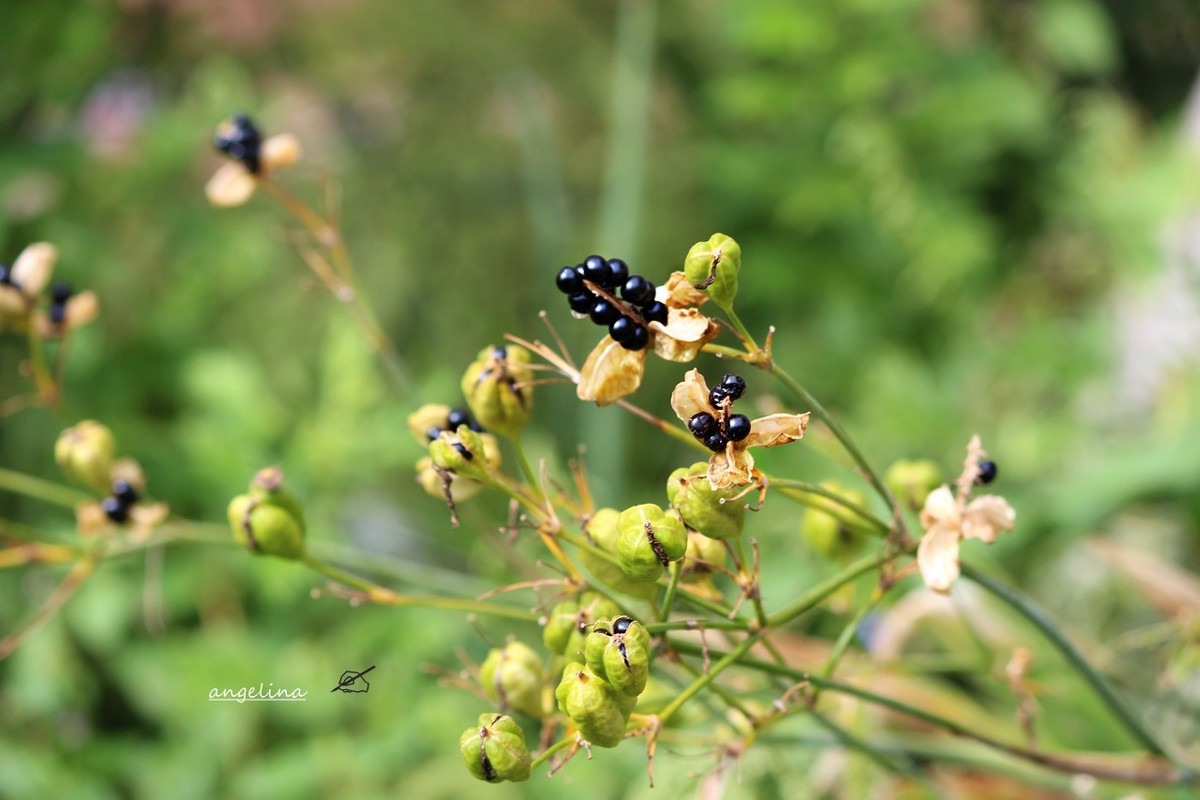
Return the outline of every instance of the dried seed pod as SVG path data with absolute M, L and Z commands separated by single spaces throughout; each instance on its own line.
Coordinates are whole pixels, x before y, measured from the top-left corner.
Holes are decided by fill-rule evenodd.
M 542 699 L 542 661 L 534 650 L 521 642 L 513 640 L 504 647 L 491 650 L 481 667 L 480 678 L 485 694 L 497 703 L 502 711 L 516 711 L 530 717 L 539 718 L 543 716 Z
M 491 783 L 506 781 L 518 782 L 527 780 L 531 774 L 531 756 L 525 742 L 525 732 L 512 718 L 502 714 L 486 713 L 480 716 L 476 726 L 465 730 L 460 737 L 460 752 L 469 771 L 475 778 Z
M 116 447 L 115 440 L 109 428 L 95 421 L 85 420 L 62 432 L 56 442 L 55 457 L 58 466 L 67 477 L 99 492 L 106 492 L 109 488 Z
M 234 538 L 256 554 L 272 555 L 289 559 L 303 558 L 305 551 L 305 526 L 303 510 L 298 500 L 282 487 L 283 473 L 276 467 L 262 469 L 256 474 L 248 493 L 234 498 L 228 508 L 228 517 Z
M 489 346 L 480 352 L 476 360 L 467 369 L 462 379 L 462 391 L 475 417 L 483 427 L 506 436 L 515 436 L 526 425 L 531 415 L 533 406 L 532 371 L 529 367 L 530 353 L 522 347 L 511 345 L 498 347 Z
M 593 745 L 601 747 L 614 747 L 622 741 L 629 715 L 633 707 L 628 697 L 624 697 L 606 681 L 580 662 L 571 662 L 566 668 L 555 694 L 560 708 L 578 727 L 581 735 Z
M 746 510 L 744 502 L 734 499 L 738 493 L 737 487 L 714 489 L 707 478 L 708 462 L 697 462 L 690 467 L 677 469 L 668 477 L 667 494 L 672 506 L 676 508 L 687 527 L 713 539 L 726 539 L 738 536 L 743 531 Z
M 644 690 L 649 673 L 651 650 L 650 638 L 646 629 L 641 623 L 626 617 L 622 617 L 612 623 L 614 632 L 603 652 L 604 676 L 615 689 L 623 694 L 636 697 Z
M 647 581 L 657 579 L 669 563 L 683 557 L 687 544 L 686 529 L 680 520 L 667 514 L 659 507 L 653 504 L 640 504 L 622 511 L 618 519 L 617 553 L 624 573 L 636 579 Z
M 689 251 L 685 259 L 684 272 L 693 288 L 703 292 L 720 306 L 727 308 L 732 305 L 738 289 L 738 275 L 741 265 L 740 247 L 731 237 L 717 232 L 705 242 L 697 242 Z

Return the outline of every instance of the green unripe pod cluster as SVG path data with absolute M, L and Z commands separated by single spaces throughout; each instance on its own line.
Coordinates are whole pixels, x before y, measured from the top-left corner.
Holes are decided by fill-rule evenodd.
M 491 783 L 507 781 L 520 782 L 530 778 L 532 760 L 526 743 L 523 729 L 510 716 L 494 713 L 485 713 L 480 715 L 476 726 L 465 730 L 460 737 L 460 751 L 469 772 L 477 779 Z
M 530 419 L 533 405 L 532 372 L 529 366 L 531 358 L 527 350 L 515 345 L 484 348 L 465 372 L 460 386 L 473 415 L 484 428 L 511 437 L 520 432 Z
M 687 532 L 681 520 L 653 504 L 640 504 L 622 511 L 618 519 L 617 553 L 622 570 L 636 580 L 649 581 L 657 579 L 670 562 L 682 559 L 687 547 Z
M 712 539 L 728 539 L 740 535 L 744 526 L 746 510 L 744 503 L 735 499 L 740 487 L 714 489 L 707 477 L 708 462 L 697 462 L 690 467 L 680 468 L 670 474 L 667 484 L 667 494 L 670 503 L 679 513 L 686 526 Z
M 619 744 L 624 737 L 626 726 L 629 716 L 636 704 L 636 697 L 623 694 L 585 665 L 577 661 L 567 664 L 555 694 L 559 707 L 578 728 L 581 735 L 595 746 L 610 748 Z
M 584 652 L 587 665 L 596 675 L 603 678 L 621 693 L 636 697 L 644 691 L 649 674 L 649 668 L 652 651 L 649 633 L 641 623 L 627 616 L 620 616 L 611 620 L 603 619 L 597 621 L 586 639 Z
M 603 558 L 584 549 L 579 555 L 580 560 L 597 581 L 615 590 L 639 599 L 648 599 L 656 595 L 658 591 L 656 584 L 652 581 L 640 581 L 630 577 L 614 562 Z M 584 532 L 596 547 L 616 557 L 618 536 L 617 523 L 620 512 L 611 508 L 601 508 L 591 515 L 584 527 Z
M 731 306 L 738 290 L 738 276 L 741 265 L 741 251 L 735 240 L 724 234 L 716 233 L 706 241 L 694 243 L 685 258 L 684 273 L 692 287 L 707 294 L 713 301 L 724 308 Z
M 61 471 L 69 478 L 98 492 L 108 493 L 112 479 L 112 468 L 116 450 L 115 440 L 109 428 L 95 421 L 87 420 L 61 432 L 55 447 L 55 459 Z
M 227 513 L 233 535 L 236 540 L 256 554 L 275 556 L 288 559 L 299 559 L 305 555 L 305 525 L 303 509 L 298 500 L 282 487 L 283 477 L 280 468 L 272 467 L 258 471 L 247 494 L 237 496 L 230 503 Z
M 535 650 L 516 640 L 510 642 L 503 648 L 496 648 L 490 651 L 481 668 L 480 678 L 485 694 L 497 703 L 502 712 L 512 710 L 533 718 L 543 717 L 542 696 L 542 662 Z
M 597 592 L 583 592 L 579 597 L 566 599 L 558 603 L 550 613 L 543 631 L 543 642 L 548 651 L 555 654 L 565 655 L 568 659 L 576 659 L 583 653 L 586 637 L 594 622 L 600 618 L 621 615 L 621 609 Z

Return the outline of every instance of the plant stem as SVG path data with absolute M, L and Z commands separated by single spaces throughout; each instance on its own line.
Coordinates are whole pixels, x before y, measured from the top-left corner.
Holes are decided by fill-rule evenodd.
M 779 490 L 786 496 L 811 507 L 823 508 L 803 495 L 817 495 L 836 503 L 859 517 L 881 533 L 886 534 L 890 532 L 890 526 L 869 511 L 839 495 L 819 485 L 797 480 L 776 478 L 771 476 L 767 476 L 768 484 L 771 489 Z
M 1055 625 L 1041 608 L 1009 587 L 966 564 L 961 564 L 962 574 L 1006 603 L 1039 629 L 1079 674 L 1083 677 L 1113 714 L 1139 743 L 1154 754 L 1169 757 L 1169 753 L 1124 701 L 1118 697 L 1080 652 Z
M 548 747 L 548 748 L 531 761 L 531 770 L 537 768 L 543 764 L 557 752 L 573 744 L 577 739 L 573 736 L 569 736 L 556 742 Z
M 881 559 L 878 555 L 867 556 L 853 563 L 834 575 L 819 583 L 784 608 L 768 617 L 767 626 L 771 628 L 777 628 L 785 625 L 800 615 L 816 606 L 843 586 L 872 571 L 899 555 L 895 553 Z
M 0 641 L 0 661 L 4 660 L 14 652 L 35 632 L 53 617 L 66 603 L 74 593 L 93 572 L 100 557 L 98 551 L 92 551 L 79 560 L 31 620 L 22 627 Z
M 882 600 L 883 592 L 877 591 L 868 601 L 862 605 L 843 629 L 836 642 L 832 652 L 826 664 L 821 671 L 821 676 L 825 678 L 831 677 L 853 638 L 855 633 L 868 613 Z M 819 687 L 813 691 L 813 702 L 815 703 L 820 691 Z
M 670 569 L 670 579 L 664 597 L 659 617 L 660 621 L 665 622 L 669 619 L 670 614 L 677 592 L 682 571 L 682 561 L 676 561 L 671 564 Z
M 702 674 L 679 694 L 672 702 L 657 715 L 661 725 L 665 726 L 666 722 L 690 699 L 710 684 L 720 673 L 743 657 L 759 638 L 758 632 L 748 636 L 732 650 L 722 656 L 706 673 Z
M 0 489 L 40 500 L 72 509 L 91 498 L 85 493 L 16 471 L 0 468 Z

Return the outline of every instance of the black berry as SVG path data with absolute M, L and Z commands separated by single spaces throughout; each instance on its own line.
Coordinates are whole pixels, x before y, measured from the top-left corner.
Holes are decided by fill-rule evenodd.
M 464 444 L 455 442 L 452 446 L 462 457 L 469 461 L 474 459 L 474 455 Z
M 620 343 L 627 341 L 633 334 L 633 330 L 637 325 L 632 318 L 624 315 L 609 325 L 609 336 L 616 341 Z
M 623 286 L 629 276 L 629 269 L 627 264 L 621 259 L 609 259 L 607 264 L 611 277 L 612 282 L 609 286 L 618 287 Z
M 644 305 L 653 302 L 655 286 L 640 275 L 633 275 L 628 278 L 622 287 L 621 294 L 624 299 L 638 305 Z
M 49 322 L 58 327 L 64 323 L 66 314 L 66 305 L 63 303 L 53 303 L 49 306 L 48 313 Z
M 689 429 L 694 436 L 700 439 L 704 439 L 717 430 L 717 420 L 713 415 L 707 412 L 699 412 L 691 417 L 688 424 Z
M 127 507 L 136 503 L 139 499 L 139 495 L 137 491 L 128 481 L 122 480 L 115 480 L 112 485 L 112 496 L 123 505 Z
M 121 524 L 128 520 L 128 506 L 124 505 L 115 497 L 105 497 L 101 504 L 103 510 L 108 519 L 116 523 Z
M 53 284 L 50 294 L 51 299 L 54 303 L 63 304 L 73 295 L 73 290 L 69 283 L 61 282 L 57 282 Z
M 621 316 L 621 312 L 613 305 L 606 300 L 600 299 L 593 304 L 589 312 L 589 315 L 594 324 L 607 326 L 617 321 Z
M 988 484 L 995 480 L 998 474 L 998 467 L 994 461 L 987 460 L 979 462 L 977 469 L 976 483 L 983 485 Z
M 643 325 L 635 325 L 628 340 L 621 342 L 623 348 L 633 351 L 638 351 L 644 349 L 649 342 L 649 332 Z
M 432 441 L 436 440 L 440 435 L 443 429 L 436 426 L 432 426 L 427 429 L 426 435 L 429 440 Z
M 477 433 L 481 433 L 485 431 L 484 430 L 481 424 L 473 419 L 468 422 L 469 429 Z
M 719 452 L 725 449 L 728 439 L 723 431 L 717 430 L 705 438 L 703 442 L 707 448 L 714 452 Z
M 556 276 L 555 282 L 558 289 L 565 294 L 569 295 L 582 291 L 584 288 L 581 277 L 574 267 L 567 266 L 561 269 Z
M 612 630 L 614 634 L 624 634 L 629 628 L 633 621 L 632 619 L 626 616 L 622 616 L 613 621 Z
M 740 441 L 746 438 L 749 434 L 751 430 L 751 421 L 746 415 L 738 414 L 732 414 L 727 421 L 725 431 L 727 436 L 730 441 Z
M 612 288 L 612 273 L 604 259 L 600 256 L 596 255 L 590 255 L 583 263 L 584 277 L 588 280 L 596 284 L 605 288 Z
M 720 385 L 730 397 L 734 400 L 741 398 L 744 393 L 746 386 L 745 380 L 740 375 L 734 374 L 725 374 L 722 379 Z
M 667 324 L 669 317 L 668 307 L 663 303 L 659 301 L 655 301 L 643 307 L 642 315 L 647 322 L 658 322 L 664 325 Z
M 730 396 L 727 390 L 721 386 L 715 386 L 710 390 L 709 397 L 710 404 L 715 408 L 720 408 L 724 399 Z
M 235 160 L 241 162 L 251 173 L 258 174 L 261 166 L 261 134 L 245 114 L 236 114 L 229 125 L 222 126 L 213 140 L 216 148 Z
M 587 314 L 590 310 L 595 300 L 595 295 L 585 290 L 568 296 L 568 304 L 572 311 L 581 314 Z
M 470 415 L 468 411 L 462 408 L 454 408 L 449 413 L 447 419 L 447 426 L 449 430 L 456 430 L 461 425 L 469 425 L 470 421 Z

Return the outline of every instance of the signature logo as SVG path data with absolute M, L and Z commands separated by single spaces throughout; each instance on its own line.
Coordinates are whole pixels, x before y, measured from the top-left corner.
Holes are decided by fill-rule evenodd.
M 352 671 L 344 671 L 338 683 L 331 691 L 331 693 L 339 691 L 350 693 L 364 693 L 368 692 L 370 687 L 369 683 L 364 676 L 376 668 L 374 664 L 366 669 L 358 672 Z

